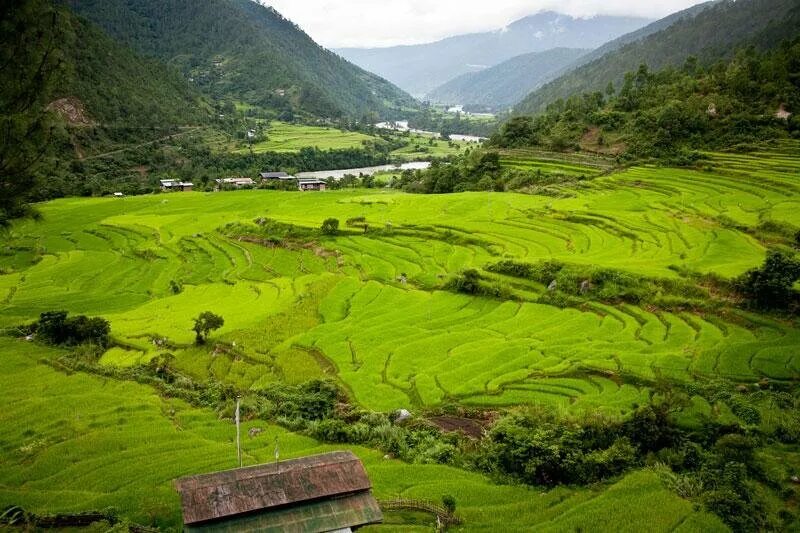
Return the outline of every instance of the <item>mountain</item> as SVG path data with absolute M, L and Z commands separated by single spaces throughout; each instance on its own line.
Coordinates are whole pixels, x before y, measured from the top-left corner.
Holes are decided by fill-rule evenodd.
M 522 100 L 526 95 L 554 77 L 591 50 L 566 48 L 556 48 L 543 52 L 535 52 L 521 55 L 479 72 L 464 74 L 444 84 L 428 94 L 427 98 L 438 103 L 478 106 L 498 111 L 507 109 Z
M 688 60 L 680 68 L 668 67 L 659 71 L 651 71 L 644 65 L 626 75 L 617 94 L 585 94 L 554 102 L 541 114 L 534 116 L 523 115 L 510 118 L 489 141 L 489 145 L 507 148 L 538 146 L 556 150 L 586 150 L 620 156 L 624 159 L 653 158 L 685 164 L 694 163 L 699 155 L 693 151 L 701 149 L 716 150 L 799 136 L 800 124 L 796 116 L 800 100 L 800 26 L 795 26 L 795 39 L 763 52 L 754 47 L 740 48 L 730 60 L 717 62 L 705 67 L 696 60 Z
M 490 67 L 522 54 L 537 52 L 559 47 L 578 48 L 594 48 L 614 38 L 640 28 L 650 21 L 640 18 L 601 16 L 583 19 L 551 12 L 543 12 L 519 20 L 502 29 L 490 32 L 470 34 L 452 37 L 429 44 L 368 49 L 348 48 L 335 50 L 341 55 L 359 66 L 384 77 L 415 96 L 422 96 L 458 76 Z
M 589 61 L 538 89 L 526 97 L 514 110 L 516 114 L 532 114 L 541 112 L 550 102 L 576 94 L 604 90 L 610 82 L 619 87 L 626 72 L 634 71 L 642 64 L 646 64 L 653 70 L 680 65 L 691 55 L 696 57 L 704 64 L 729 59 L 737 47 L 751 44 L 763 48 L 774 46 L 782 40 L 792 37 L 800 25 L 800 2 L 796 0 L 725 0 L 704 4 L 673 15 L 635 33 L 608 44 L 592 54 Z
M 319 46 L 307 35 L 273 9 L 248 0 L 66 0 L 75 11 L 101 27 L 113 37 L 142 54 L 159 59 L 177 69 L 198 88 L 216 98 L 228 98 L 250 104 L 281 110 L 299 110 L 318 116 L 360 116 L 368 112 L 388 116 L 393 108 L 416 105 L 414 100 L 388 82 L 349 63 L 335 54 Z
M 157 127 L 162 128 L 196 123 L 210 117 L 210 107 L 195 89 L 189 87 L 184 79 L 175 71 L 155 60 L 141 57 L 128 48 L 116 42 L 91 23 L 72 14 L 68 9 L 59 8 L 58 15 L 57 53 L 62 64 L 60 75 L 55 78 L 49 107 L 73 125 L 85 126 L 96 125 L 107 128 Z

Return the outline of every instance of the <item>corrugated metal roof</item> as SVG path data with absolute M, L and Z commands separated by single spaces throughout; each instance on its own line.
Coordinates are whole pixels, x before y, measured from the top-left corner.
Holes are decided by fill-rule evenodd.
M 360 460 L 350 452 L 334 452 L 310 457 L 216 473 L 192 476 L 176 480 L 176 487 L 181 494 L 185 524 L 193 524 L 306 502 L 367 491 L 370 499 L 371 484 Z
M 348 496 L 314 501 L 284 508 L 279 508 L 268 512 L 245 514 L 214 522 L 186 526 L 185 532 L 244 533 L 256 532 L 273 533 L 307 533 L 328 532 L 378 523 L 383 519 L 379 505 L 369 492 L 362 492 Z

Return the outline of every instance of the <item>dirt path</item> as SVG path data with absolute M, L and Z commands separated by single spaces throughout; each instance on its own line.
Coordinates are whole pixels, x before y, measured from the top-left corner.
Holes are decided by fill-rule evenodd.
M 107 157 L 152 144 L 176 137 L 179 137 L 196 131 L 202 128 L 201 126 L 193 126 L 195 127 L 190 127 L 178 133 L 174 133 L 169 135 L 139 144 L 107 152 L 86 157 L 79 159 L 86 160 L 97 159 Z

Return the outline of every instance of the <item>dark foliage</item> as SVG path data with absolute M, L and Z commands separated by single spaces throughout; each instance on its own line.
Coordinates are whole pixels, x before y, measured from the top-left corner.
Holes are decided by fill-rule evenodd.
M 624 148 L 626 157 L 650 157 L 665 158 L 674 163 L 693 163 L 693 159 L 685 155 L 688 150 L 703 147 L 715 149 L 800 134 L 797 119 L 777 117 L 779 110 L 795 113 L 800 109 L 800 40 L 795 39 L 764 53 L 752 48 L 740 50 L 729 62 L 719 62 L 704 68 L 695 58 L 689 58 L 680 69 L 672 67 L 655 73 L 642 64 L 637 71 L 626 74 L 618 93 L 611 88 L 606 92 L 585 93 L 551 103 L 543 114 L 533 117 L 518 117 L 507 122 L 489 143 L 500 148 L 539 145 L 555 150 L 589 149 L 615 152 Z M 587 132 L 593 132 L 591 143 L 586 136 Z M 610 138 L 616 147 L 608 147 Z
M 113 37 L 142 54 L 156 58 L 175 67 L 196 87 L 215 98 L 229 98 L 290 114 L 301 111 L 317 116 L 333 117 L 341 115 L 360 116 L 366 113 L 388 114 L 390 107 L 414 106 L 413 99 L 386 81 L 355 66 L 315 43 L 298 27 L 273 9 L 248 0 L 209 0 L 198 3 L 191 0 L 69 0 L 69 4 L 79 13 L 100 26 Z
M 47 153 L 54 124 L 45 109 L 52 95 L 53 81 L 64 71 L 63 59 L 59 49 L 63 42 L 69 42 L 69 36 L 63 33 L 63 15 L 45 0 L 24 0 L 20 2 L 3 1 L 0 5 L 0 227 L 7 226 L 13 219 L 33 214 L 27 201 L 29 191 L 34 188 L 36 173 Z
M 339 231 L 339 220 L 335 218 L 329 218 L 322 222 L 321 229 L 322 233 L 326 235 L 337 235 Z
M 640 461 L 634 443 L 616 427 L 600 426 L 596 427 L 558 421 L 541 413 L 529 411 L 520 411 L 503 418 L 494 425 L 488 436 L 488 441 L 482 453 L 485 466 L 491 470 L 498 470 L 527 483 L 548 486 L 573 483 L 588 483 L 619 474 Z
M 752 306 L 761 309 L 786 309 L 797 300 L 798 295 L 793 287 L 800 277 L 800 262 L 785 252 L 773 250 L 769 252 L 765 262 L 762 267 L 750 270 L 737 280 L 736 285 Z
M 62 346 L 74 346 L 85 343 L 91 343 L 102 348 L 108 346 L 109 342 L 110 325 L 108 321 L 99 317 L 90 318 L 82 315 L 69 317 L 67 311 L 43 312 L 39 320 L 34 326 L 38 338 L 50 344 Z
M 796 37 L 800 21 L 800 7 L 795 0 L 724 0 L 693 7 L 665 18 L 648 27 L 610 43 L 589 56 L 590 61 L 547 84 L 529 95 L 514 111 L 519 114 L 538 114 L 553 102 L 578 95 L 603 91 L 610 85 L 618 87 L 622 85 L 626 72 L 635 71 L 642 62 L 654 70 L 681 66 L 689 56 L 697 57 L 701 65 L 708 66 L 717 61 L 730 59 L 737 48 L 753 44 L 763 51 L 776 46 L 782 41 Z
M 300 385 L 273 384 L 259 394 L 271 402 L 268 409 L 272 416 L 277 416 L 289 418 L 300 418 L 306 420 L 321 420 L 331 417 L 338 402 L 342 400 L 343 396 L 336 384 L 330 381 L 313 380 Z
M 220 316 L 208 311 L 202 313 L 194 319 L 194 324 L 192 329 L 195 333 L 196 337 L 196 344 L 204 344 L 206 341 L 210 332 L 220 328 L 224 325 L 224 319 Z
M 452 515 L 455 511 L 457 506 L 456 499 L 451 495 L 447 494 L 442 496 L 442 502 L 445 509 Z

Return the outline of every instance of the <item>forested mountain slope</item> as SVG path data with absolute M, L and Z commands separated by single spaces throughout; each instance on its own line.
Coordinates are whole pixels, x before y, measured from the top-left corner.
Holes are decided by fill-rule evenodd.
M 163 128 L 179 125 L 195 124 L 208 117 L 210 106 L 175 71 L 155 60 L 143 58 L 107 36 L 103 31 L 89 22 L 76 16 L 67 9 L 61 8 L 56 50 L 62 62 L 62 73 L 54 79 L 51 107 L 74 125 L 97 125 L 110 128 L 153 127 Z M 31 20 L 30 24 L 37 25 L 38 21 Z
M 697 156 L 695 149 L 726 149 L 744 144 L 800 136 L 800 121 L 796 118 L 800 104 L 800 26 L 794 39 L 766 52 L 760 52 L 753 46 L 740 49 L 728 63 L 720 61 L 705 69 L 695 58 L 689 58 L 680 69 L 669 67 L 655 73 L 643 65 L 637 71 L 627 73 L 618 92 L 584 94 L 555 102 L 540 115 L 513 117 L 489 143 L 504 148 L 543 146 L 556 150 L 580 149 L 621 155 L 625 158 L 651 157 L 688 163 Z
M 66 0 L 77 12 L 104 28 L 110 35 L 143 54 L 157 58 L 175 67 L 197 87 L 215 97 L 227 97 L 250 104 L 281 110 L 300 110 L 319 116 L 360 115 L 371 112 L 388 115 L 391 107 L 414 106 L 413 99 L 386 81 L 357 67 L 318 45 L 295 25 L 272 9 L 248 0 L 209 0 L 201 2 L 185 0 Z
M 644 26 L 648 21 L 642 18 L 601 16 L 583 19 L 552 12 L 543 12 L 516 21 L 504 28 L 489 32 L 469 34 L 452 37 L 428 44 L 367 49 L 346 48 L 337 51 L 351 61 L 386 78 L 416 96 L 421 96 L 452 79 L 461 75 L 495 65 L 522 54 L 543 51 L 558 47 L 581 48 L 594 48 L 614 38 Z
M 486 107 L 496 111 L 505 110 L 517 103 L 533 90 L 542 85 L 589 51 L 585 49 L 567 48 L 556 48 L 551 50 L 520 55 L 493 67 L 478 72 L 465 74 L 448 82 L 431 92 L 427 97 L 433 101 L 444 103 Z
M 753 44 L 761 48 L 768 48 L 792 36 L 800 24 L 800 0 L 725 0 L 706 7 L 702 5 L 655 23 L 666 28 L 622 46 L 609 43 L 610 52 L 545 85 L 525 98 L 514 111 L 518 114 L 540 113 L 550 102 L 576 94 L 604 90 L 609 83 L 620 84 L 626 72 L 637 70 L 640 64 L 646 64 L 654 70 L 681 65 L 689 55 L 696 56 L 702 64 L 708 64 L 720 59 L 728 59 L 738 46 Z

